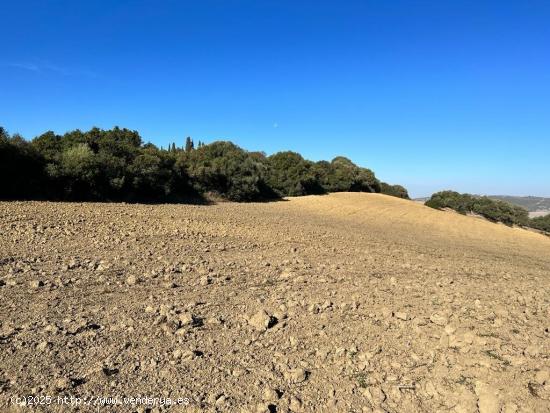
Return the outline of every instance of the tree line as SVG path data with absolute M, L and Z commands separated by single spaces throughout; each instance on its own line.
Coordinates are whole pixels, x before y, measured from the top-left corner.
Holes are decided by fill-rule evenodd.
M 530 224 L 530 226 L 537 229 L 550 233 L 550 214 L 546 214 L 548 215 L 532 218 Z
M 550 232 L 550 214 L 545 216 L 530 219 L 528 211 L 525 208 L 511 204 L 507 202 L 490 198 L 485 196 L 478 196 L 467 194 L 463 194 L 453 191 L 442 191 L 433 194 L 430 199 L 425 202 L 425 205 L 437 209 L 450 208 L 462 214 L 467 214 L 472 213 L 482 216 L 491 221 L 496 222 L 501 222 L 510 226 L 515 225 L 534 228 L 546 232 Z
M 94 128 L 88 131 L 74 130 L 59 136 L 50 130 L 28 141 L 18 134 L 11 135 L 0 126 L 0 197 L 6 199 L 37 199 L 111 201 L 182 202 L 204 199 L 207 194 L 213 194 L 232 201 L 251 201 L 277 199 L 283 197 L 346 191 L 377 192 L 408 199 L 408 193 L 404 187 L 381 182 L 370 169 L 360 167 L 347 158 L 339 156 L 329 161 L 314 162 L 303 158 L 299 153 L 289 151 L 279 152 L 269 156 L 262 152 L 249 152 L 228 141 L 218 141 L 208 144 L 199 141 L 196 147 L 190 136 L 180 148 L 174 142 L 165 148 L 145 143 L 137 131 L 116 127 L 109 130 Z

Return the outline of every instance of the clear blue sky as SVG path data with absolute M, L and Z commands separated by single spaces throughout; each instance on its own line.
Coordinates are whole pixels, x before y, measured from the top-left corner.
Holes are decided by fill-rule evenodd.
M 407 186 L 414 197 L 449 188 L 465 192 L 550 196 L 550 2 L 546 0 L 454 1 L 317 1 L 256 0 L 138 1 L 50 1 L 0 0 L 0 125 L 30 138 L 48 129 L 61 133 L 71 129 L 120 126 L 138 130 L 146 140 L 162 146 L 174 140 L 181 144 L 188 135 L 207 142 L 227 138 L 247 149 L 273 152 L 288 149 L 300 152 L 310 160 L 329 159 L 340 154 L 374 170 L 380 179 Z

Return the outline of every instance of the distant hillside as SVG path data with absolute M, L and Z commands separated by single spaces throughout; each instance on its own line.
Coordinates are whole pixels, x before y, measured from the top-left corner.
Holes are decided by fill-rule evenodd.
M 550 213 L 550 198 L 539 197 L 533 196 L 519 196 L 497 195 L 489 195 L 488 198 L 499 200 L 518 206 L 522 207 L 528 211 L 530 217 L 542 216 Z M 420 198 L 415 198 L 414 201 L 424 203 L 431 198 L 429 197 L 424 197 Z
M 519 206 L 520 206 L 526 209 L 530 212 L 545 211 L 550 211 L 550 198 L 539 197 L 531 196 L 518 196 L 496 195 L 489 195 L 488 198 L 500 200 Z
M 421 197 L 417 198 L 414 198 L 413 201 L 420 202 L 424 203 L 425 202 L 431 198 L 429 197 Z

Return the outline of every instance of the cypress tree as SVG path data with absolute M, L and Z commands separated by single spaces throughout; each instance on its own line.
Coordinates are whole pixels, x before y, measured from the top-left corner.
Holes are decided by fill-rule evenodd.
M 188 136 L 186 139 L 185 150 L 187 152 L 189 152 L 194 149 L 194 144 L 192 138 Z

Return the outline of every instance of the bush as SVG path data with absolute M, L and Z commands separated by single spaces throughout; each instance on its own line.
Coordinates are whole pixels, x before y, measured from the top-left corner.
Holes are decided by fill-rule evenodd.
M 529 226 L 536 229 L 550 233 L 550 214 L 544 216 L 532 218 L 529 223 Z
M 241 201 L 250 201 L 270 196 L 265 185 L 266 165 L 259 157 L 252 155 L 230 142 L 220 141 L 205 145 L 189 152 L 182 153 L 178 163 L 187 165 L 187 171 L 198 191 L 202 193 L 207 192 L 215 192 L 230 200 Z
M 313 163 L 304 159 L 300 154 L 289 151 L 277 153 L 267 158 L 268 170 L 267 184 L 280 196 L 295 196 L 324 193 L 324 190 L 312 169 Z
M 157 199 L 169 196 L 172 192 L 170 184 L 171 169 L 169 164 L 163 161 L 159 153 L 153 150 L 147 150 L 134 158 L 128 169 L 129 175 L 131 178 L 131 192 L 135 197 L 140 198 L 148 197 L 153 199 Z
M 471 196 L 467 194 L 461 194 L 457 192 L 451 191 L 444 191 L 433 194 L 429 200 L 425 202 L 425 205 L 437 209 L 450 208 L 462 214 L 465 214 L 471 212 L 471 207 L 473 200 Z
M 9 199 L 18 199 L 41 198 L 45 195 L 44 190 L 48 184 L 46 175 L 44 169 L 45 163 L 44 159 L 39 152 L 19 135 L 10 136 L 4 128 L 0 127 L 0 198 Z
M 380 186 L 380 191 L 383 195 L 384 194 L 405 199 L 410 199 L 408 192 L 403 186 L 399 185 L 391 185 L 381 181 Z
M 380 192 L 380 183 L 371 170 L 366 168 L 359 167 L 347 158 L 340 156 L 335 158 L 331 161 L 329 170 L 326 176 L 326 181 L 322 184 L 328 192 L 352 191 L 353 192 Z
M 312 171 L 321 186 L 325 192 L 380 192 L 380 182 L 370 169 L 359 167 L 347 158 L 340 156 L 335 158 L 331 162 L 323 161 L 319 161 L 312 166 Z
M 70 198 L 85 199 L 95 199 L 100 197 L 100 193 L 97 189 L 98 180 L 101 166 L 97 161 L 94 153 L 85 143 L 81 143 L 65 150 L 60 157 L 60 162 L 58 168 L 50 167 L 51 177 L 61 179 L 64 183 L 65 194 Z
M 487 197 L 475 197 L 472 206 L 472 212 L 479 214 L 494 222 L 501 222 L 507 225 L 527 225 L 529 220 L 528 211 L 521 207 L 517 206 L 501 201 L 491 199 Z
M 462 214 L 473 213 L 480 215 L 494 222 L 501 222 L 507 225 L 527 225 L 529 222 L 527 210 L 523 208 L 498 200 L 494 200 L 484 196 L 473 196 L 469 194 L 462 194 L 452 191 L 442 191 L 435 194 L 424 204 L 435 209 L 450 208 Z

